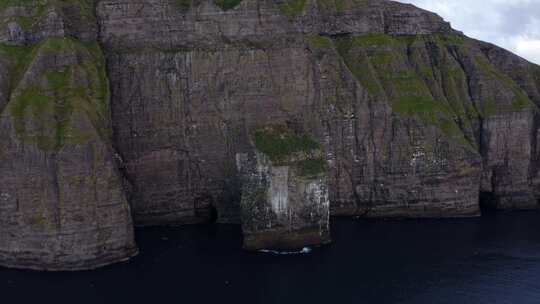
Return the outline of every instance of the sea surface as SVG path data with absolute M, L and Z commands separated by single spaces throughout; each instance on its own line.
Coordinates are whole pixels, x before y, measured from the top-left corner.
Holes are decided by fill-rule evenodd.
M 141 254 L 131 261 L 96 270 L 76 273 L 46 273 L 0 269 L 0 304 L 51 303 L 55 304 L 110 303 L 118 304 L 203 303 L 391 303 L 484 303 L 488 304 L 505 303 L 540 303 L 540 212 L 504 212 L 473 219 L 429 220 L 378 220 L 334 219 L 332 226 L 333 244 L 320 248 L 314 248 L 308 253 L 288 255 L 269 253 L 251 253 L 242 251 L 240 227 L 232 225 L 209 225 L 169 228 L 146 228 L 137 230 L 137 239 Z

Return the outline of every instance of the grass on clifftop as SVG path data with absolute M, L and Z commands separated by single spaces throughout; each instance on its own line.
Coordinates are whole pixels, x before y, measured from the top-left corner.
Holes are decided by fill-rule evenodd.
M 35 55 L 35 47 L 31 46 L 16 46 L 8 45 L 0 43 L 0 56 L 7 59 L 9 61 L 10 87 L 13 88 L 18 82 L 29 64 L 33 59 Z
M 311 35 L 307 37 L 307 38 L 311 45 L 312 46 L 317 49 L 333 48 L 334 44 L 332 40 L 328 37 L 317 35 Z
M 317 159 L 309 159 L 297 162 L 296 167 L 298 171 L 299 176 L 304 177 L 314 177 L 319 175 L 324 172 L 325 172 L 326 168 L 326 163 L 324 159 L 320 158 L 315 158 Z
M 255 145 L 258 151 L 263 153 L 276 165 L 288 165 L 295 166 L 300 177 L 311 177 L 316 176 L 325 171 L 325 162 L 321 155 L 321 145 L 307 135 L 298 135 L 293 132 L 284 126 L 268 126 L 255 131 Z
M 233 9 L 239 5 L 242 1 L 243 0 L 215 0 L 215 4 L 219 6 L 223 11 L 225 11 Z
M 282 0 L 282 2 L 278 4 L 279 9 L 281 13 L 291 18 L 295 17 L 301 14 L 304 10 L 305 5 L 307 1 L 308 0 Z
M 278 162 L 284 161 L 293 154 L 299 152 L 309 153 L 320 148 L 319 144 L 308 136 L 304 135 L 300 136 L 295 134 L 290 130 L 283 126 L 271 126 L 260 129 L 255 132 L 255 145 L 257 149 L 268 156 L 272 162 Z
M 446 45 L 464 45 L 467 41 L 467 37 L 462 35 L 456 34 L 437 34 L 439 35 L 434 35 L 435 39 L 436 39 Z

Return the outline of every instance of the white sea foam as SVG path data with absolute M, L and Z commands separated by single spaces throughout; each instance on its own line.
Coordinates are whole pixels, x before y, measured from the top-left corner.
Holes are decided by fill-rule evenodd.
M 307 254 L 311 253 L 312 249 L 309 247 L 305 247 L 301 249 L 303 250 L 297 251 L 282 251 L 265 249 L 259 250 L 259 252 L 275 254 L 280 255 L 288 255 L 303 254 Z

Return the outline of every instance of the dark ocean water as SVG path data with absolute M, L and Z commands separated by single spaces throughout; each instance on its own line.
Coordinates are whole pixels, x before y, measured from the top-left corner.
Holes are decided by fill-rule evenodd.
M 283 303 L 472 303 L 540 303 L 540 212 L 510 212 L 486 216 L 475 219 L 386 221 L 342 219 L 334 219 L 332 227 L 334 243 L 306 254 L 285 256 L 266 253 L 249 253 L 241 250 L 241 236 L 239 227 L 230 225 L 213 225 L 172 228 L 139 229 L 137 233 L 141 254 L 130 262 L 92 271 L 77 273 L 45 273 L 0 269 L 0 304 L 35 303 L 73 304 L 86 303 Z

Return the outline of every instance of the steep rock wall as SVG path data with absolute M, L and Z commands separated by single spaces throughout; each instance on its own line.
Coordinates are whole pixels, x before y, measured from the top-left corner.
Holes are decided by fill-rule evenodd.
M 207 222 L 212 206 L 217 208 L 222 222 L 236 222 L 235 207 L 238 203 L 238 177 L 233 165 L 235 154 L 249 152 L 248 134 L 256 128 L 272 122 L 285 123 L 312 134 L 325 147 L 333 213 L 346 215 L 435 217 L 479 215 L 478 196 L 479 191 L 494 193 L 502 202 L 508 199 L 515 202 L 498 206 L 528 207 L 536 204 L 529 176 L 532 146 L 530 138 L 534 125 L 535 106 L 515 83 L 499 77 L 501 73 L 482 52 L 477 42 L 463 36 L 434 14 L 406 5 L 384 1 L 344 1 L 338 8 L 323 1 L 306 1 L 299 10 L 296 2 L 244 1 L 226 10 L 211 1 L 190 2 L 179 6 L 179 1 L 114 1 L 99 2 L 98 14 L 101 24 L 100 40 L 106 48 L 112 89 L 115 142 L 126 163 L 126 172 L 134 187 L 134 217 L 139 224 Z M 484 115 L 483 108 L 498 110 Z M 501 132 L 502 125 L 514 126 Z M 513 155 L 502 167 L 506 155 Z M 518 98 L 514 108 L 511 101 Z
M 124 182 L 117 167 L 118 163 L 111 142 L 108 81 L 105 72 L 105 62 L 99 46 L 94 40 L 83 40 L 77 37 L 95 37 L 97 32 L 96 23 L 91 23 L 78 33 L 70 31 L 64 24 L 75 24 L 78 20 L 68 20 L 66 12 L 83 12 L 84 8 L 72 3 L 60 5 L 57 1 L 10 1 L 11 6 L 3 9 L 1 19 L 11 31 L 8 35 L 0 35 L 0 71 L 2 82 L 0 89 L 0 202 L 0 266 L 46 270 L 76 270 L 93 268 L 127 259 L 137 253 L 130 210 L 124 190 Z

